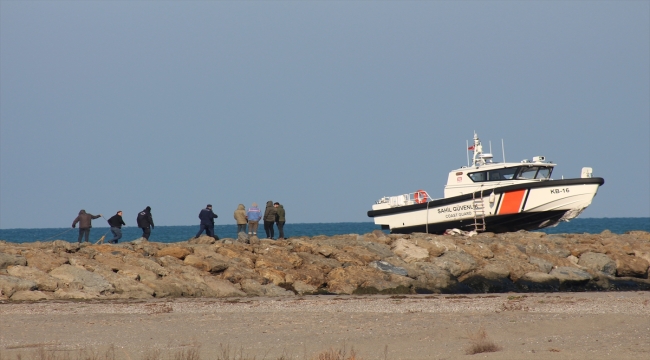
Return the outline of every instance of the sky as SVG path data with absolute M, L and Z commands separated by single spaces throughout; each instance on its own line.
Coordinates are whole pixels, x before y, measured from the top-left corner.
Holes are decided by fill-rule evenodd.
M 549 2 L 477 1 L 340 2 L 118 1 L 0 1 L 0 6 L 0 229 L 69 227 L 80 209 L 107 217 L 122 209 L 127 225 L 134 225 L 137 212 L 150 205 L 156 225 L 196 225 L 199 211 L 210 202 L 218 216 L 217 225 L 234 224 L 233 213 L 239 204 L 282 202 L 289 223 L 373 221 L 366 213 L 378 198 L 426 189 L 433 198 L 441 198 L 449 172 L 466 164 L 466 142 L 476 133 L 500 162 L 502 139 L 507 161 L 519 161 L 541 155 L 557 164 L 552 178 L 580 177 L 581 167 L 588 166 L 606 182 L 582 217 L 650 217 L 650 1 Z

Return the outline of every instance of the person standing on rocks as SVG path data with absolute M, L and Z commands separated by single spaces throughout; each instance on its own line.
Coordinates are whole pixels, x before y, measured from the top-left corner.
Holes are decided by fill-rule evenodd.
M 247 217 L 247 215 L 244 204 L 239 204 L 237 210 L 235 210 L 234 215 L 237 225 L 237 233 L 243 232 L 246 233 Z
M 278 240 L 284 240 L 284 237 L 285 238 L 283 229 L 285 222 L 285 211 L 284 206 L 275 201 L 274 206 L 275 207 L 277 212 L 276 219 L 276 224 L 278 228 L 279 234 Z
M 264 218 L 264 228 L 268 239 L 274 239 L 274 224 L 276 219 L 277 211 L 274 206 L 272 201 L 267 201 L 264 215 L 263 220 Z
M 112 243 L 117 244 L 122 235 L 121 229 L 122 225 L 126 225 L 123 220 L 122 215 L 122 211 L 118 211 L 115 215 L 108 219 L 108 223 L 110 227 L 110 229 L 114 236 L 113 239 L 109 240 L 108 243 Z
M 253 202 L 247 213 L 248 225 L 248 234 L 257 236 L 257 231 L 259 223 L 261 219 L 261 212 L 258 207 L 257 203 Z
M 152 228 L 154 230 L 154 224 L 151 213 L 151 207 L 147 206 L 143 211 L 138 214 L 137 218 L 137 222 L 138 226 L 142 229 L 143 233 L 142 237 L 148 240 L 150 236 Z
M 89 242 L 90 227 L 92 229 L 92 223 L 91 225 L 92 220 L 100 217 L 103 215 L 94 215 L 86 213 L 83 209 L 79 211 L 78 215 L 75 219 L 72 224 L 72 228 L 75 228 L 77 223 L 79 223 L 79 231 L 78 242 L 80 245 L 82 238 L 85 234 L 85 242 Z
M 205 209 L 202 209 L 199 215 L 199 219 L 201 220 L 200 225 L 200 229 L 194 238 L 198 238 L 203 232 L 205 230 L 207 236 L 215 238 L 215 240 L 219 240 L 218 236 L 214 232 L 214 219 L 218 217 L 212 210 L 212 205 L 208 204 Z

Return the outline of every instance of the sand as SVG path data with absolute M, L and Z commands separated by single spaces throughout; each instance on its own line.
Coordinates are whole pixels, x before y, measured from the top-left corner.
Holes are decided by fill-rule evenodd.
M 360 359 L 449 359 L 464 358 L 523 359 L 650 359 L 650 292 L 585 292 L 577 293 L 381 296 L 313 296 L 281 298 L 195 299 L 169 299 L 141 301 L 106 301 L 88 302 L 50 301 L 31 303 L 0 303 L 0 350 L 3 359 L 29 358 L 43 349 L 59 354 L 79 354 L 79 348 L 103 354 L 110 346 L 114 346 L 116 359 L 143 359 L 161 349 L 162 359 L 191 349 L 198 350 L 202 360 L 224 358 L 224 349 L 230 348 L 230 358 L 284 359 L 307 359 L 329 348 L 340 350 L 353 348 Z M 501 350 L 496 352 L 466 355 L 472 336 L 481 328 Z

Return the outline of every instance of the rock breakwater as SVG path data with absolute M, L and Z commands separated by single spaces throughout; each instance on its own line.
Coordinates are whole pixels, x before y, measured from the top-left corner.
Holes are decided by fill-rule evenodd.
M 227 297 L 260 296 L 272 297 L 317 294 L 390 294 L 588 291 L 650 290 L 648 271 L 650 264 L 650 232 L 634 231 L 619 235 L 606 231 L 600 234 L 566 234 L 548 235 L 536 232 L 521 232 L 500 234 L 484 233 L 474 236 L 441 236 L 421 233 L 385 235 L 381 230 L 362 235 L 297 237 L 279 241 L 240 238 L 218 240 L 206 237 L 168 244 L 149 242 L 143 239 L 116 245 L 73 244 L 62 240 L 19 244 L 0 241 L 0 300 L 97 299 L 140 299 L 168 297 Z

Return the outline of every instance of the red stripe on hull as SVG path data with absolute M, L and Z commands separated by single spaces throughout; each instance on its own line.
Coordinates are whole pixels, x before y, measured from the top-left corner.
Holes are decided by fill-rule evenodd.
M 519 213 L 523 199 L 527 190 L 525 188 L 521 190 L 512 191 L 506 192 L 503 196 L 503 198 L 501 206 L 499 210 L 499 215 Z

